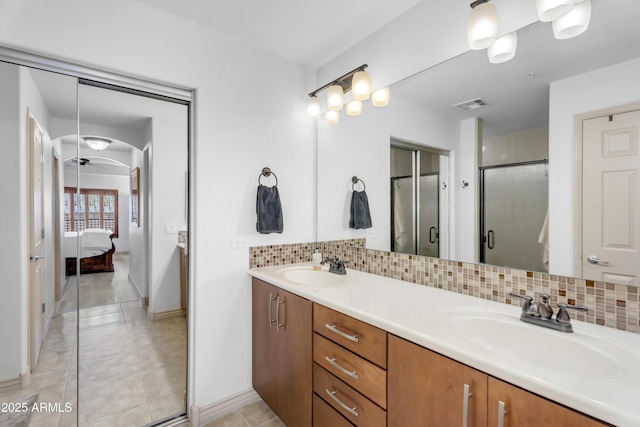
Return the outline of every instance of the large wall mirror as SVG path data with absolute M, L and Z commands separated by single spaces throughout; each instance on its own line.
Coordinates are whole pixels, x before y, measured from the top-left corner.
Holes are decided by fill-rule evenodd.
M 318 122 L 318 241 L 365 237 L 367 248 L 388 251 L 396 247 L 393 215 L 393 151 L 398 141 L 433 152 L 448 153 L 447 174 L 439 173 L 440 194 L 446 187 L 449 212 L 440 210 L 439 237 L 443 244 L 437 252 L 440 258 L 497 265 L 571 276 L 582 276 L 582 241 L 580 208 L 582 183 L 579 177 L 582 154 L 575 139 L 581 133 L 574 129 L 576 116 L 598 110 L 625 110 L 640 100 L 633 78 L 640 55 L 640 29 L 635 18 L 640 15 L 640 3 L 630 0 L 611 2 L 593 0 L 590 28 L 574 39 L 555 40 L 550 23 L 537 22 L 518 31 L 518 48 L 514 60 L 500 64 L 489 64 L 486 51 L 471 51 L 393 84 L 389 107 L 379 109 L 366 104 L 360 117 L 342 117 L 336 126 Z M 373 227 L 367 230 L 349 230 L 346 220 L 350 186 L 349 180 L 354 174 L 366 182 Z M 629 278 L 598 275 L 596 279 L 632 283 Z M 493 214 L 506 215 L 493 221 L 487 217 Z M 624 196 L 619 202 L 638 203 Z M 517 194 L 526 196 L 518 201 L 510 197 Z M 495 257 L 496 248 L 506 248 Z M 521 222 L 505 224 L 513 218 Z M 605 86 L 616 84 L 615 90 Z M 533 249 L 524 255 L 524 248 Z
M 13 183 L 17 191 L 2 193 L 9 200 L 29 199 L 24 218 L 10 218 L 12 229 L 28 228 L 28 241 L 17 245 L 28 247 L 30 260 L 22 260 L 22 251 L 13 249 L 4 256 L 16 252 L 15 271 L 28 263 L 30 271 L 26 280 L 8 280 L 7 309 L 0 316 L 4 325 L 14 325 L 12 334 L 3 335 L 0 387 L 3 402 L 45 405 L 51 410 L 24 414 L 26 418 L 16 423 L 47 425 L 143 425 L 184 416 L 187 402 L 187 265 L 188 234 L 189 94 L 174 97 L 141 91 L 135 82 L 123 80 L 123 87 L 0 61 L 1 81 L 13 89 L 0 103 L 6 114 L 0 124 L 8 155 L 16 155 L 12 167 L 3 167 L 4 181 Z M 19 150 L 24 150 L 25 166 L 21 165 Z M 131 185 L 132 172 L 136 174 L 136 187 Z M 21 212 L 16 201 L 13 211 Z

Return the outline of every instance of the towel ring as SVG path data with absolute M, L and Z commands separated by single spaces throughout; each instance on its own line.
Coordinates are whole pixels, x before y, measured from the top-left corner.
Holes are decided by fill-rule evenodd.
M 264 167 L 262 170 L 261 174 L 259 176 L 258 180 L 258 184 L 261 185 L 261 184 L 260 180 L 262 176 L 269 177 L 272 175 L 274 176 L 276 181 L 275 185 L 277 188 L 278 183 L 278 179 L 275 173 L 271 171 L 269 167 Z
M 363 185 L 363 191 L 366 191 L 366 185 L 363 180 L 359 179 L 357 176 L 353 176 L 351 180 L 352 182 L 352 190 L 355 191 L 355 185 L 359 182 L 361 182 Z

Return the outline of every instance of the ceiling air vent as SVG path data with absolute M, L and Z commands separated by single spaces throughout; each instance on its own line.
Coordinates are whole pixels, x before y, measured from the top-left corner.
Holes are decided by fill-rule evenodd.
M 475 110 L 483 107 L 488 105 L 486 101 L 479 98 L 474 99 L 458 103 L 450 106 L 452 107 L 465 112 Z

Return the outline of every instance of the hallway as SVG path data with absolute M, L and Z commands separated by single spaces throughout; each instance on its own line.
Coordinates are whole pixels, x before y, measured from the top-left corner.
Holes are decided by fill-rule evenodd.
M 128 281 L 128 255 L 115 254 L 114 259 L 116 273 L 102 273 L 80 276 L 80 309 L 77 315 L 75 311 L 75 277 L 71 278 L 61 305 L 62 313 L 53 319 L 52 325 L 42 346 L 38 368 L 32 373 L 30 386 L 17 392 L 0 396 L 0 402 L 14 402 L 36 394 L 38 403 L 59 404 L 60 410 L 49 412 L 33 412 L 29 426 L 76 426 L 76 412 L 79 407 L 80 426 L 140 426 L 182 411 L 184 407 L 184 393 L 186 388 L 187 338 L 185 317 L 174 317 L 150 322 L 145 311 L 140 307 L 136 295 Z M 80 396 L 76 403 L 77 348 L 79 348 Z M 67 401 L 71 403 L 72 412 L 64 412 Z M 79 338 L 76 334 L 76 319 L 79 319 Z

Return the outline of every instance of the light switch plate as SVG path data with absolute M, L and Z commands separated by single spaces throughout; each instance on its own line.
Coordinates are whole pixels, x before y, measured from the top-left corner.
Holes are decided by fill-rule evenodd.
M 374 238 L 376 237 L 376 233 L 374 229 L 368 229 L 366 233 L 366 237 L 369 238 Z
M 234 249 L 245 248 L 249 246 L 248 238 L 247 240 L 246 238 L 239 236 L 237 236 L 232 238 L 232 248 Z
M 177 227 L 175 223 L 168 223 L 166 224 L 165 225 L 165 234 L 173 234 L 177 233 Z

